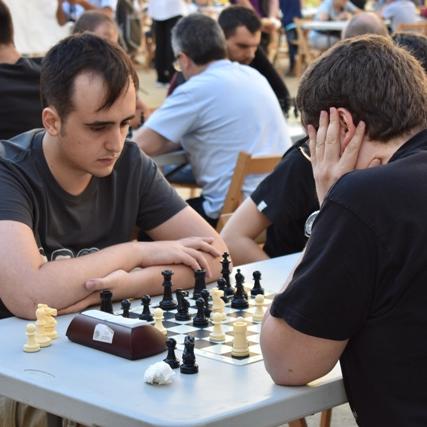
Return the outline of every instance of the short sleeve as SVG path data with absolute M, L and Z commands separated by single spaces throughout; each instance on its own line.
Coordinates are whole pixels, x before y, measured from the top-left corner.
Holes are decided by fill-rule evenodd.
M 33 228 L 34 224 L 33 212 L 31 192 L 26 183 L 24 178 L 16 168 L 0 160 L 0 220 L 9 220 L 21 222 Z
M 177 88 L 164 102 L 161 107 L 152 114 L 144 125 L 144 126 L 158 133 L 171 142 L 178 144 L 183 136 L 192 131 L 198 115 L 198 103 L 194 101 L 188 92 L 184 89 L 185 83 Z
M 139 206 L 137 220 L 137 224 L 142 230 L 147 231 L 160 225 L 172 217 L 188 205 L 184 201 L 167 181 L 161 173 L 155 163 L 143 153 L 140 151 L 141 159 L 141 164 L 140 179 L 142 184 L 140 194 Z
M 378 254 L 376 239 L 371 229 L 349 210 L 327 199 L 316 221 L 303 258 L 286 290 L 276 296 L 271 307 L 271 314 L 275 317 L 283 318 L 290 326 L 303 333 L 322 338 L 337 340 L 348 339 L 356 333 L 366 321 L 372 301 L 375 287 L 376 265 Z

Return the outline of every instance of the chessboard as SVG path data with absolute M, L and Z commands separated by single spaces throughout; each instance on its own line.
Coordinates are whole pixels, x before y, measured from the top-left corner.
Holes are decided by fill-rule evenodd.
M 225 342 L 216 343 L 209 340 L 209 335 L 213 329 L 213 325 L 203 328 L 193 327 L 192 320 L 184 321 L 179 321 L 175 320 L 176 309 L 164 312 L 164 318 L 163 325 L 167 330 L 167 338 L 173 338 L 177 341 L 177 350 L 183 350 L 185 336 L 188 335 L 195 337 L 195 352 L 196 356 L 200 356 L 235 365 L 245 365 L 263 360 L 259 342 L 261 323 L 253 321 L 252 316 L 255 310 L 254 298 L 249 297 L 248 302 L 250 306 L 246 309 L 237 309 L 231 308 L 231 302 L 225 304 L 225 311 L 226 318 L 222 323 L 222 328 L 226 336 Z M 247 336 L 250 354 L 246 357 L 242 358 L 236 358 L 231 355 L 233 336 L 233 323 L 239 318 L 244 318 L 247 323 Z M 136 301 L 133 301 L 129 314 L 129 318 L 137 319 L 142 312 L 143 308 L 142 305 L 138 305 Z M 271 304 L 274 294 L 269 293 L 265 290 L 264 311 Z M 189 299 L 190 304 L 189 313 L 192 317 L 196 314 L 197 310 L 193 299 Z M 114 314 L 121 317 L 122 313 L 121 309 L 114 311 Z M 153 309 L 159 305 L 153 304 Z

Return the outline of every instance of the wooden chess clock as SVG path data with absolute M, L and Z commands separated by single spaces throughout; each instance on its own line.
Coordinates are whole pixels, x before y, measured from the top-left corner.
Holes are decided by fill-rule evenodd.
M 67 330 L 66 335 L 71 341 L 122 357 L 132 360 L 140 359 L 161 353 L 166 350 L 166 345 L 165 336 L 153 326 L 144 321 L 138 319 L 126 318 L 97 310 L 89 310 L 76 315 L 71 322 Z

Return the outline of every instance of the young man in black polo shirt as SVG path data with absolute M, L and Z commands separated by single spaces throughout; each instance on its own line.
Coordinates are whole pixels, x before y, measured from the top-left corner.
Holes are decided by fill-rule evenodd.
M 53 47 L 44 58 L 41 73 L 41 91 L 46 103 L 42 116 L 45 129 L 27 132 L 0 144 L 0 318 L 13 314 L 25 318 L 34 318 L 36 303 L 45 303 L 58 309 L 61 313 L 77 311 L 99 302 L 99 289 L 112 289 L 114 300 L 162 292 L 162 269 L 173 264 L 175 286 L 190 287 L 194 281 L 193 269 L 206 268 L 213 279 L 220 274 L 220 264 L 216 258 L 226 247 L 215 231 L 176 194 L 159 172 L 154 162 L 142 153 L 134 143 L 125 140 L 130 121 L 134 116 L 138 78 L 130 60 L 121 48 L 89 33 L 66 38 Z M 131 241 L 135 225 L 143 230 L 154 242 Z
M 423 338 L 427 327 L 427 245 L 427 229 L 425 225 L 427 214 L 427 78 L 418 62 L 404 50 L 393 45 L 392 41 L 380 36 L 367 36 L 342 41 L 327 52 L 308 69 L 302 79 L 297 98 L 303 121 L 309 131 L 311 159 L 321 210 L 314 223 L 305 253 L 286 289 L 276 297 L 262 327 L 261 342 L 267 369 L 275 382 L 288 385 L 304 384 L 327 373 L 340 360 L 348 399 L 360 426 L 427 426 L 427 412 L 425 386 L 427 382 L 427 341 Z

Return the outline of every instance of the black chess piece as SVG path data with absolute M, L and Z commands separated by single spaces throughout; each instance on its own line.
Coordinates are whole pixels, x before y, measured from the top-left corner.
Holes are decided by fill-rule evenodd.
M 196 300 L 201 297 L 201 291 L 206 288 L 206 271 L 202 269 L 201 269 L 194 271 L 194 276 L 195 280 L 194 289 L 192 298 Z
M 226 303 L 230 302 L 229 301 L 229 299 L 226 295 L 226 282 L 224 278 L 221 278 L 217 280 L 217 287 L 218 289 L 223 291 L 223 296 L 220 298 Z
M 259 271 L 254 271 L 253 274 L 254 285 L 251 291 L 251 295 L 254 297 L 259 294 L 264 294 L 264 290 L 261 286 L 261 272 Z
M 189 301 L 185 298 L 189 294 L 181 289 L 177 289 L 176 292 L 177 302 L 178 300 L 177 312 L 175 315 L 175 319 L 179 321 L 187 321 L 191 319 L 191 317 L 189 313 L 189 308 L 190 304 Z
M 131 305 L 130 301 L 127 299 L 123 299 L 121 302 L 122 313 L 122 317 L 127 318 L 129 318 L 129 314 Z
M 201 297 L 203 298 L 205 306 L 204 310 L 206 318 L 210 318 L 211 312 L 212 311 L 210 307 L 209 302 L 210 295 L 208 290 L 207 289 L 203 289 L 201 292 Z
M 184 349 L 182 358 L 183 362 L 180 366 L 180 372 L 184 374 L 193 374 L 198 373 L 198 366 L 196 362 L 194 351 L 194 342 L 195 340 L 193 336 L 187 335 L 184 340 Z
M 233 298 L 231 302 L 231 306 L 232 308 L 241 309 L 245 309 L 249 307 L 249 306 L 248 302 L 246 297 L 245 299 L 245 291 L 243 285 L 244 278 L 242 274 L 240 272 L 240 268 L 236 271 L 238 272 L 235 277 L 236 279 L 236 287 L 235 292 Z
M 201 297 L 196 300 L 197 313 L 193 319 L 193 326 L 202 328 L 208 326 L 209 322 L 205 314 L 205 303 L 203 298 Z
M 159 307 L 166 311 L 173 310 L 177 307 L 177 303 L 173 300 L 172 291 L 172 283 L 171 278 L 173 274 L 173 272 L 169 270 L 163 270 L 162 273 L 164 280 L 162 285 L 164 289 L 163 298 L 159 303 Z
M 140 316 L 139 317 L 140 320 L 144 320 L 149 322 L 153 321 L 153 317 L 150 311 L 150 309 L 151 297 L 148 295 L 144 295 L 141 299 L 141 303 L 143 306 L 143 310 Z
M 112 292 L 109 290 L 101 290 L 100 295 L 101 301 L 100 310 L 107 313 L 113 313 L 112 298 Z
M 225 296 L 229 296 L 234 294 L 234 290 L 232 286 L 231 285 L 230 276 L 231 272 L 230 269 L 230 265 L 229 254 L 226 252 L 224 252 L 223 255 L 221 262 L 222 266 L 222 270 L 221 271 L 222 277 L 226 282 L 226 287 L 224 293 Z
M 168 338 L 166 342 L 166 344 L 168 351 L 166 358 L 162 360 L 169 365 L 172 369 L 177 369 L 180 365 L 180 364 L 175 354 L 176 344 L 176 340 L 172 338 Z
M 248 296 L 245 290 L 244 286 L 245 278 L 240 269 L 237 269 L 237 273 L 235 275 L 235 280 L 236 290 L 238 286 L 240 289 L 241 287 L 241 291 L 244 297 L 244 298 L 248 299 Z

